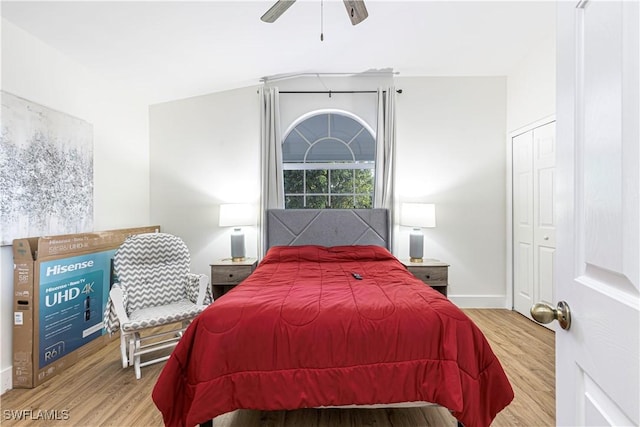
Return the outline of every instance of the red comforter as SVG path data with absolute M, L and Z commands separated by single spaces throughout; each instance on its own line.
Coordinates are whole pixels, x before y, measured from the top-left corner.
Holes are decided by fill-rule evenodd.
M 252 275 L 213 304 L 194 320 L 178 344 L 155 385 L 152 397 L 168 426 L 192 426 L 238 408 L 269 410 L 292 409 L 310 407 L 426 401 L 442 405 L 467 427 L 488 426 L 497 413 L 513 400 L 513 391 L 501 366 L 482 333 L 465 314 L 443 296 L 412 276 L 401 263 L 385 249 L 374 246 L 349 246 L 339 247 L 302 246 L 272 248 Z M 354 279 L 352 272 L 361 275 L 361 280 Z

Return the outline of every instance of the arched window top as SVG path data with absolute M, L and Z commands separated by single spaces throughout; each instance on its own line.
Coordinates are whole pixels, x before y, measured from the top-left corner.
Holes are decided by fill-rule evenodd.
M 304 115 L 292 124 L 285 134 L 282 147 L 285 208 L 372 208 L 373 199 L 375 168 L 375 138 L 372 130 L 363 120 L 349 112 L 337 110 L 320 110 Z
M 290 126 L 283 141 L 283 162 L 291 163 L 373 162 L 375 158 L 375 136 L 368 124 L 354 114 L 339 110 L 320 110 L 303 115 Z

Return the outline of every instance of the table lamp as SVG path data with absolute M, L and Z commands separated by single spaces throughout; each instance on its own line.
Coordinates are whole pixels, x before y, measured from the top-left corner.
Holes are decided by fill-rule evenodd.
M 249 204 L 220 204 L 219 227 L 234 227 L 231 237 L 231 257 L 233 262 L 240 262 L 245 260 L 245 241 L 243 232 L 240 226 L 250 225 L 254 225 L 256 221 L 256 216 L 253 207 Z
M 410 261 L 418 263 L 423 261 L 424 237 L 422 228 L 432 228 L 436 226 L 435 209 L 435 204 L 415 203 L 402 203 L 400 217 L 400 225 L 414 227 L 410 234 Z

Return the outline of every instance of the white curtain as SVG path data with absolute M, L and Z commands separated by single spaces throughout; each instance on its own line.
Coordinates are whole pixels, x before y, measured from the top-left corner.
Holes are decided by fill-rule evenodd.
M 279 88 L 262 87 L 259 91 L 260 103 L 261 139 L 261 183 L 260 236 L 260 249 L 263 256 L 266 251 L 266 210 L 273 208 L 284 208 L 284 191 L 282 161 L 282 152 L 280 124 L 279 95 Z
M 395 107 L 396 90 L 394 86 L 390 86 L 385 88 L 379 88 L 377 92 L 378 100 L 377 113 L 375 176 L 374 208 L 384 208 L 389 210 L 389 241 L 392 246 L 393 238 L 392 234 L 394 221 L 394 177 L 396 126 Z

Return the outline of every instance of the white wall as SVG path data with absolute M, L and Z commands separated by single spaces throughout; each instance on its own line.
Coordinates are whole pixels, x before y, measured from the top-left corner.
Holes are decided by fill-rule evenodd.
M 218 228 L 219 208 L 220 203 L 249 203 L 259 210 L 260 182 L 260 129 L 258 87 L 249 87 L 150 106 L 150 167 L 151 221 L 161 225 L 164 231 L 180 236 L 190 249 L 192 272 L 210 275 L 209 264 L 215 260 L 230 257 L 230 228 Z M 257 227 L 244 227 L 247 256 L 257 257 Z
M 555 114 L 556 106 L 556 62 L 555 33 L 537 43 L 535 48 L 530 50 L 527 54 L 508 75 L 507 82 L 507 134 L 541 119 Z
M 396 183 L 398 201 L 435 203 L 437 227 L 423 230 L 425 235 L 425 257 L 437 259 L 449 263 L 449 296 L 459 306 L 474 307 L 505 307 L 505 179 L 506 161 L 504 146 L 506 126 L 506 79 L 502 77 L 396 77 L 396 85 L 404 91 L 397 99 L 397 162 Z M 400 227 L 397 237 L 396 256 L 408 259 L 409 227 Z
M 505 307 L 505 185 L 506 79 L 502 77 L 476 78 L 423 78 L 396 78 L 395 85 L 404 91 L 398 95 L 397 166 L 398 195 L 401 201 L 423 201 L 437 203 L 438 228 L 426 231 L 426 255 L 450 263 L 451 298 L 462 305 Z M 209 262 L 229 256 L 229 231 L 218 227 L 218 204 L 228 202 L 246 202 L 258 205 L 260 186 L 259 163 L 259 107 L 256 87 L 252 87 L 155 105 L 150 108 L 151 164 L 151 222 L 162 224 L 164 230 L 182 236 L 191 250 L 193 271 L 209 274 Z M 343 96 L 282 94 L 283 129 L 300 115 L 316 108 L 356 109 L 369 122 L 375 112 L 375 95 Z M 324 90 L 325 86 L 333 90 L 356 90 L 375 89 L 382 81 L 356 79 L 356 84 L 347 85 L 344 79 L 325 79 L 320 88 L 316 79 L 298 79 L 274 84 L 282 90 Z M 255 226 L 246 232 L 247 256 L 257 256 L 257 236 Z M 400 229 L 396 244 L 398 257 L 408 256 L 408 231 Z
M 100 230 L 149 225 L 148 113 L 147 106 L 135 97 L 130 90 L 124 90 L 92 73 L 83 67 L 14 25 L 3 19 L 1 31 L 2 37 L 2 90 L 48 107 L 81 118 L 94 126 L 94 230 Z M 5 246 L 0 249 L 0 369 L 2 393 L 10 386 L 12 357 L 13 285 L 12 246 Z

